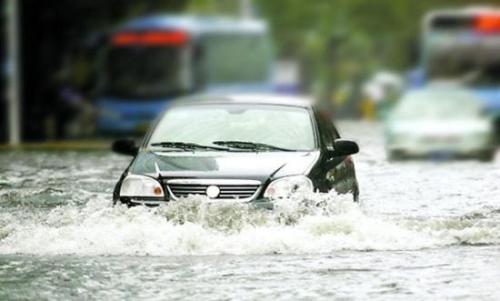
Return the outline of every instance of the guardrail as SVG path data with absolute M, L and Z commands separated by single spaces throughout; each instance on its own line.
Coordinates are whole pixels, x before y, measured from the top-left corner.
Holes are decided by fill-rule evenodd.
M 38 150 L 47 151 L 87 151 L 110 150 L 112 142 L 108 140 L 79 140 L 75 141 L 55 141 L 39 142 L 23 143 L 16 145 L 0 144 L 0 151 L 23 150 L 27 150 L 34 151 Z

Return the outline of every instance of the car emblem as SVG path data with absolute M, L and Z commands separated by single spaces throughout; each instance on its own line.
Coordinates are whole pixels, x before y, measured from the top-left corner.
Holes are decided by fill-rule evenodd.
M 219 187 L 212 185 L 211 185 L 207 187 L 206 191 L 206 195 L 210 198 L 217 198 L 219 196 L 220 192 L 220 191 Z

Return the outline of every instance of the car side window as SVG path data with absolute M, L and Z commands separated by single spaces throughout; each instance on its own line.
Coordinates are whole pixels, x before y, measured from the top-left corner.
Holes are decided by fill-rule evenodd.
M 333 144 L 334 140 L 339 138 L 338 132 L 337 131 L 334 127 L 332 122 L 325 117 L 321 115 L 321 112 L 319 115 L 319 123 L 321 138 L 324 144 L 328 149 L 333 148 Z
M 333 135 L 334 139 L 339 139 L 340 137 L 340 135 L 334 125 L 333 122 L 330 122 L 330 125 L 333 131 Z

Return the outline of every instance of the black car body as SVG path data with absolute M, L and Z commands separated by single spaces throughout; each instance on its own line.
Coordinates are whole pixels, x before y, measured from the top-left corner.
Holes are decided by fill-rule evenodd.
M 359 191 L 353 161 L 350 155 L 359 152 L 356 142 L 341 139 L 332 121 L 309 101 L 293 97 L 249 96 L 201 96 L 180 100 L 169 108 L 152 128 L 139 147 L 131 140 L 119 140 L 114 143 L 113 150 L 119 153 L 133 155 L 134 159 L 123 173 L 114 190 L 114 201 L 129 204 L 166 204 L 171 201 L 180 201 L 189 195 L 202 195 L 214 200 L 226 200 L 238 202 L 267 203 L 274 198 L 281 197 L 296 190 L 326 192 L 334 189 L 340 194 L 352 194 L 354 201 L 358 200 Z M 198 144 L 196 139 L 211 141 L 206 135 L 217 135 L 205 124 L 223 122 L 218 120 L 202 123 L 198 121 L 213 113 L 212 108 L 231 118 L 220 131 L 224 131 L 234 123 L 242 128 L 230 132 L 232 138 L 242 132 L 251 133 L 246 135 L 269 139 L 262 132 L 268 131 L 281 146 L 237 140 Z M 169 123 L 170 131 L 185 131 L 189 137 L 199 135 L 187 143 L 182 141 L 159 141 L 158 135 L 162 138 L 162 123 Z M 190 117 L 192 111 L 193 121 L 180 127 L 175 121 Z M 283 120 L 279 121 L 261 119 L 259 114 L 267 114 L 268 110 L 273 110 L 266 118 Z M 275 123 L 266 128 L 259 125 L 270 123 Z M 283 127 L 274 132 L 274 125 Z M 310 135 L 309 141 L 302 137 Z M 168 113 L 173 110 L 181 111 L 176 113 Z M 299 143 L 308 146 L 300 148 Z M 298 119 L 286 121 L 292 117 Z M 245 123 L 246 118 L 252 122 Z M 253 131 L 260 132 L 254 136 Z

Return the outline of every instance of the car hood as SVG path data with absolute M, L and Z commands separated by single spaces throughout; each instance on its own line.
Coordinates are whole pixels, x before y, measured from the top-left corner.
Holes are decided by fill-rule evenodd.
M 141 151 L 132 164 L 130 172 L 137 174 L 147 174 L 156 176 L 160 175 L 165 178 L 217 178 L 240 179 L 251 179 L 263 182 L 270 178 L 277 178 L 290 175 L 294 175 L 307 173 L 317 161 L 319 157 L 319 151 L 305 152 L 261 152 L 257 153 L 235 152 L 157 152 Z

